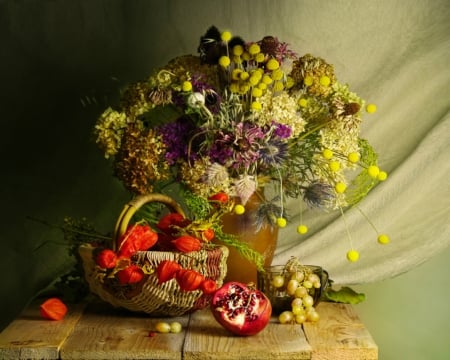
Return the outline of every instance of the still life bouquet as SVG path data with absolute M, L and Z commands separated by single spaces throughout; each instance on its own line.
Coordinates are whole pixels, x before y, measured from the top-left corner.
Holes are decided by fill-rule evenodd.
M 360 137 L 363 112 L 372 113 L 376 110 L 375 104 L 367 104 L 345 84 L 337 81 L 333 66 L 321 58 L 308 54 L 300 57 L 285 43 L 272 36 L 267 36 L 258 41 L 248 41 L 212 26 L 200 39 L 197 56 L 189 55 L 177 57 L 142 81 L 130 85 L 122 92 L 120 104 L 117 108 L 108 108 L 101 114 L 95 127 L 96 141 L 107 158 L 111 158 L 115 175 L 132 194 L 163 193 L 175 185 L 182 201 L 194 205 L 193 217 L 204 217 L 211 211 L 201 211 L 211 199 L 233 199 L 233 205 L 225 209 L 230 212 L 243 213 L 250 198 L 256 194 L 262 199 L 255 222 L 283 228 L 290 219 L 285 205 L 288 198 L 298 199 L 310 206 L 326 210 L 340 210 L 358 203 L 378 182 L 386 179 L 387 174 L 377 167 L 377 155 L 367 140 Z M 273 186 L 276 195 L 270 199 L 261 196 L 267 186 Z M 358 260 L 358 252 L 351 248 L 346 256 L 352 261 Z M 307 224 L 299 224 L 297 229 L 300 234 L 307 232 Z M 387 235 L 380 235 L 379 241 L 388 242 Z
M 289 216 L 287 200 L 292 199 L 313 208 L 344 213 L 344 209 L 356 205 L 379 182 L 388 177 L 377 165 L 377 155 L 369 142 L 360 136 L 363 113 L 372 114 L 376 109 L 375 104 L 368 104 L 337 79 L 332 65 L 321 58 L 308 54 L 299 57 L 288 44 L 270 35 L 258 41 L 248 41 L 212 26 L 200 39 L 197 55 L 177 56 L 144 80 L 129 85 L 122 91 L 118 105 L 103 110 L 94 127 L 95 141 L 112 165 L 114 174 L 132 195 L 119 217 L 112 237 L 99 234 L 85 223 L 66 219 L 65 234 L 81 257 L 84 275 L 92 291 L 111 304 L 134 310 L 175 316 L 205 306 L 224 282 L 232 249 L 247 261 L 251 261 L 261 273 L 271 263 L 266 254 L 255 249 L 237 235 L 224 230 L 226 216 L 247 216 L 251 209 L 254 215 L 244 224 L 253 227 L 255 233 L 284 227 L 297 219 Z M 311 270 L 302 266 L 293 272 L 303 274 L 303 283 L 316 284 L 321 290 L 329 280 L 312 275 Z M 348 261 L 357 261 L 360 253 L 351 247 L 346 254 Z M 300 220 L 296 231 L 303 235 L 309 228 Z M 377 231 L 379 244 L 387 244 L 389 237 Z M 284 284 L 270 281 L 278 293 L 285 290 Z M 284 280 L 288 266 L 274 278 Z M 268 187 L 272 196 L 266 196 Z

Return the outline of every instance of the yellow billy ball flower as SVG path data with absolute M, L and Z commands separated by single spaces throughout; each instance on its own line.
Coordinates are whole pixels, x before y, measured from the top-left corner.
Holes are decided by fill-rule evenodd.
M 387 179 L 388 175 L 385 171 L 380 171 L 377 177 L 378 180 L 381 181 L 385 181 Z
M 303 234 L 307 233 L 308 229 L 309 228 L 305 225 L 300 225 L 297 227 L 297 231 L 299 234 Z
M 261 97 L 263 93 L 263 91 L 259 88 L 256 87 L 252 89 L 252 96 L 257 97 Z
M 261 82 L 256 86 L 263 91 L 267 89 L 267 85 L 265 83 Z
M 284 72 L 280 69 L 276 69 L 273 71 L 272 72 L 271 76 L 273 80 L 281 80 L 283 78 L 284 74 Z
M 333 156 L 333 151 L 329 149 L 324 149 L 322 152 L 322 156 L 326 159 L 331 159 Z
M 288 89 L 292 88 L 295 84 L 295 82 L 293 78 L 289 76 L 286 79 L 286 88 Z
M 377 178 L 377 175 L 378 177 L 380 171 L 378 167 L 379 166 L 374 165 L 370 165 L 367 170 L 370 177 L 371 176 L 373 178 Z
M 345 192 L 346 188 L 346 184 L 345 184 L 341 182 L 337 182 L 335 186 L 335 190 L 336 192 L 341 194 Z
M 229 31 L 224 31 L 223 33 L 222 31 L 221 37 L 222 41 L 223 41 L 227 42 L 231 40 L 232 36 L 231 32 Z
M 366 107 L 366 112 L 370 114 L 373 113 L 375 113 L 377 109 L 377 106 L 374 104 L 368 104 Z
M 389 243 L 390 241 L 389 236 L 385 234 L 380 234 L 378 237 L 378 241 L 379 243 L 384 245 Z
M 266 66 L 268 70 L 275 70 L 279 68 L 279 63 L 276 59 L 272 58 L 267 61 Z
M 244 50 L 243 46 L 241 45 L 235 45 L 233 48 L 232 53 L 237 56 L 241 56 L 243 54 Z
M 249 84 L 245 83 L 243 84 L 241 84 L 240 87 L 239 92 L 242 94 L 244 94 L 248 92 L 250 88 Z
M 230 58 L 227 56 L 221 56 L 219 59 L 219 63 L 222 67 L 226 67 L 225 68 L 229 66 L 231 62 Z
M 242 71 L 239 75 L 240 79 L 243 80 L 247 80 L 249 77 L 250 76 L 248 72 L 246 71 Z
M 257 78 L 261 79 L 264 73 L 264 70 L 260 68 L 257 68 L 251 71 L 251 75 L 254 76 L 259 77 Z
M 311 76 L 306 76 L 303 80 L 303 81 L 306 86 L 310 86 L 312 85 L 314 80 L 313 79 Z
M 287 222 L 285 218 L 280 217 L 278 218 L 277 219 L 277 223 L 278 227 L 283 228 L 286 226 Z
M 300 98 L 298 101 L 299 106 L 305 108 L 303 107 L 307 107 L 308 103 L 308 100 L 304 98 Z
M 353 249 L 347 252 L 347 259 L 351 262 L 355 262 L 359 260 L 359 252 Z
M 245 213 L 245 207 L 243 205 L 239 204 L 235 205 L 234 209 L 234 213 L 238 215 L 241 215 Z
M 232 61 L 236 64 L 242 64 L 242 58 L 239 56 L 234 55 L 232 58 Z
M 254 43 L 252 44 L 251 44 L 248 50 L 248 51 L 251 55 L 255 55 L 259 53 L 260 53 L 260 46 L 258 44 Z
M 360 154 L 357 152 L 351 152 L 353 153 L 349 153 L 347 157 L 350 162 L 352 163 L 356 163 L 358 162 L 360 158 Z
M 340 170 L 341 166 L 339 162 L 337 161 L 332 161 L 329 163 L 329 167 L 331 171 L 336 172 Z
M 229 88 L 230 92 L 235 93 L 235 94 L 239 92 L 239 84 L 236 82 L 232 82 L 229 86 Z
M 264 54 L 262 53 L 258 53 L 257 55 L 256 53 L 255 60 L 257 63 L 261 63 L 264 62 L 265 58 Z
M 322 86 L 329 86 L 331 81 L 329 77 L 325 75 L 321 77 L 320 77 L 319 81 Z
M 184 81 L 182 84 L 182 91 L 184 92 L 188 92 L 192 90 L 192 83 L 189 81 Z
M 263 75 L 262 80 L 263 83 L 267 85 L 271 84 L 273 82 L 272 78 L 268 75 Z
M 251 86 L 255 86 L 259 83 L 260 79 L 260 77 L 256 75 L 252 74 L 248 80 Z
M 242 59 L 245 61 L 249 61 L 251 59 L 251 55 L 247 52 L 244 52 L 242 55 Z
M 260 102 L 258 101 L 253 101 L 251 105 L 251 109 L 255 111 L 260 111 L 262 108 L 262 106 Z
M 275 92 L 282 91 L 284 89 L 284 85 L 282 81 L 275 81 L 273 85 L 273 91 Z
M 240 74 L 242 73 L 242 69 L 233 69 L 231 73 L 231 76 L 232 80 L 239 80 L 240 78 Z

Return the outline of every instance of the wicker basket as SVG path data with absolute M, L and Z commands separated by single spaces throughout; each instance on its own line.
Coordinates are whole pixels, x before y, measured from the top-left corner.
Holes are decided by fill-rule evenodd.
M 209 304 L 210 296 L 203 294 L 200 290 L 190 291 L 182 291 L 175 279 L 159 284 L 155 273 L 144 276 L 143 280 L 136 284 L 120 285 L 115 278 L 102 278 L 103 270 L 98 267 L 95 262 L 95 254 L 99 249 L 89 244 L 80 245 L 79 251 L 86 278 L 92 292 L 99 296 L 100 298 L 116 307 L 121 307 L 132 311 L 143 312 L 156 316 L 177 316 L 203 308 Z M 146 266 L 154 269 L 162 260 L 173 260 L 179 262 L 183 268 L 189 268 L 194 264 L 196 269 L 206 278 L 210 278 L 216 281 L 218 286 L 222 285 L 226 272 L 226 262 L 228 255 L 228 249 L 223 246 L 208 246 L 208 248 L 186 254 L 177 252 L 161 251 L 144 251 L 136 253 L 133 257 L 133 262 L 141 266 Z M 114 251 L 118 239 L 126 230 L 129 222 L 135 212 L 143 205 L 149 202 L 159 202 L 164 204 L 173 212 L 177 212 L 184 216 L 182 209 L 173 199 L 161 194 L 148 194 L 136 198 L 126 204 L 116 224 L 112 246 Z

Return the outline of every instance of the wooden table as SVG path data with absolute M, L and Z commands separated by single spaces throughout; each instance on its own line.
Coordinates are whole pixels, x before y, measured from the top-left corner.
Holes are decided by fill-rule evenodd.
M 189 315 L 162 320 L 167 322 L 178 321 L 183 325 L 183 332 L 176 334 L 160 334 L 150 337 L 149 333 L 159 319 L 115 309 L 104 303 L 91 303 L 83 305 L 70 305 L 68 315 L 61 321 L 53 321 L 43 320 L 39 314 L 39 303 L 30 306 L 0 334 L 0 359 L 9 359 L 182 359 L 304 359 L 325 360 L 357 359 L 373 360 L 378 359 L 378 348 L 370 334 L 359 319 L 352 306 L 343 304 L 321 303 L 317 308 L 321 318 L 319 322 L 300 325 L 281 325 L 274 316 L 269 325 L 258 335 L 247 337 L 234 336 L 219 325 L 207 309 Z

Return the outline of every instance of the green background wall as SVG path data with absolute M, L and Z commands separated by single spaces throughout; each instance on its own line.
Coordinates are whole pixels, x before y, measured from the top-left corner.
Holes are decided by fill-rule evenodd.
M 26 219 L 32 217 L 58 223 L 67 215 L 92 219 L 100 229 L 106 231 L 112 228 L 116 215 L 128 197 L 120 185 L 111 175 L 110 168 L 92 139 L 92 128 L 97 116 L 110 101 L 114 100 L 121 85 L 146 76 L 152 69 L 178 54 L 195 52 L 198 37 L 212 23 L 226 24 L 227 20 L 209 1 L 195 1 L 185 6 L 185 11 L 177 11 L 177 17 L 171 18 L 170 11 L 182 3 L 173 1 L 163 7 L 159 1 L 88 1 L 76 0 L 14 1 L 0 1 L 0 62 L 1 180 L 0 193 L 2 226 L 0 272 L 2 279 L 0 298 L 0 328 L 6 326 L 36 293 L 67 266 L 69 260 L 63 247 L 51 242 L 36 250 L 41 242 L 61 240 L 60 232 Z M 367 301 L 355 307 L 380 347 L 380 359 L 450 359 L 450 313 L 448 303 L 450 283 L 448 276 L 450 254 L 448 250 L 427 263 L 408 273 L 381 283 L 358 286 L 367 296 Z M 180 27 L 171 25 L 184 23 L 191 34 L 187 41 L 180 42 Z M 190 23 L 189 14 L 200 11 L 207 14 L 200 22 Z M 159 18 L 172 19 L 163 24 Z

